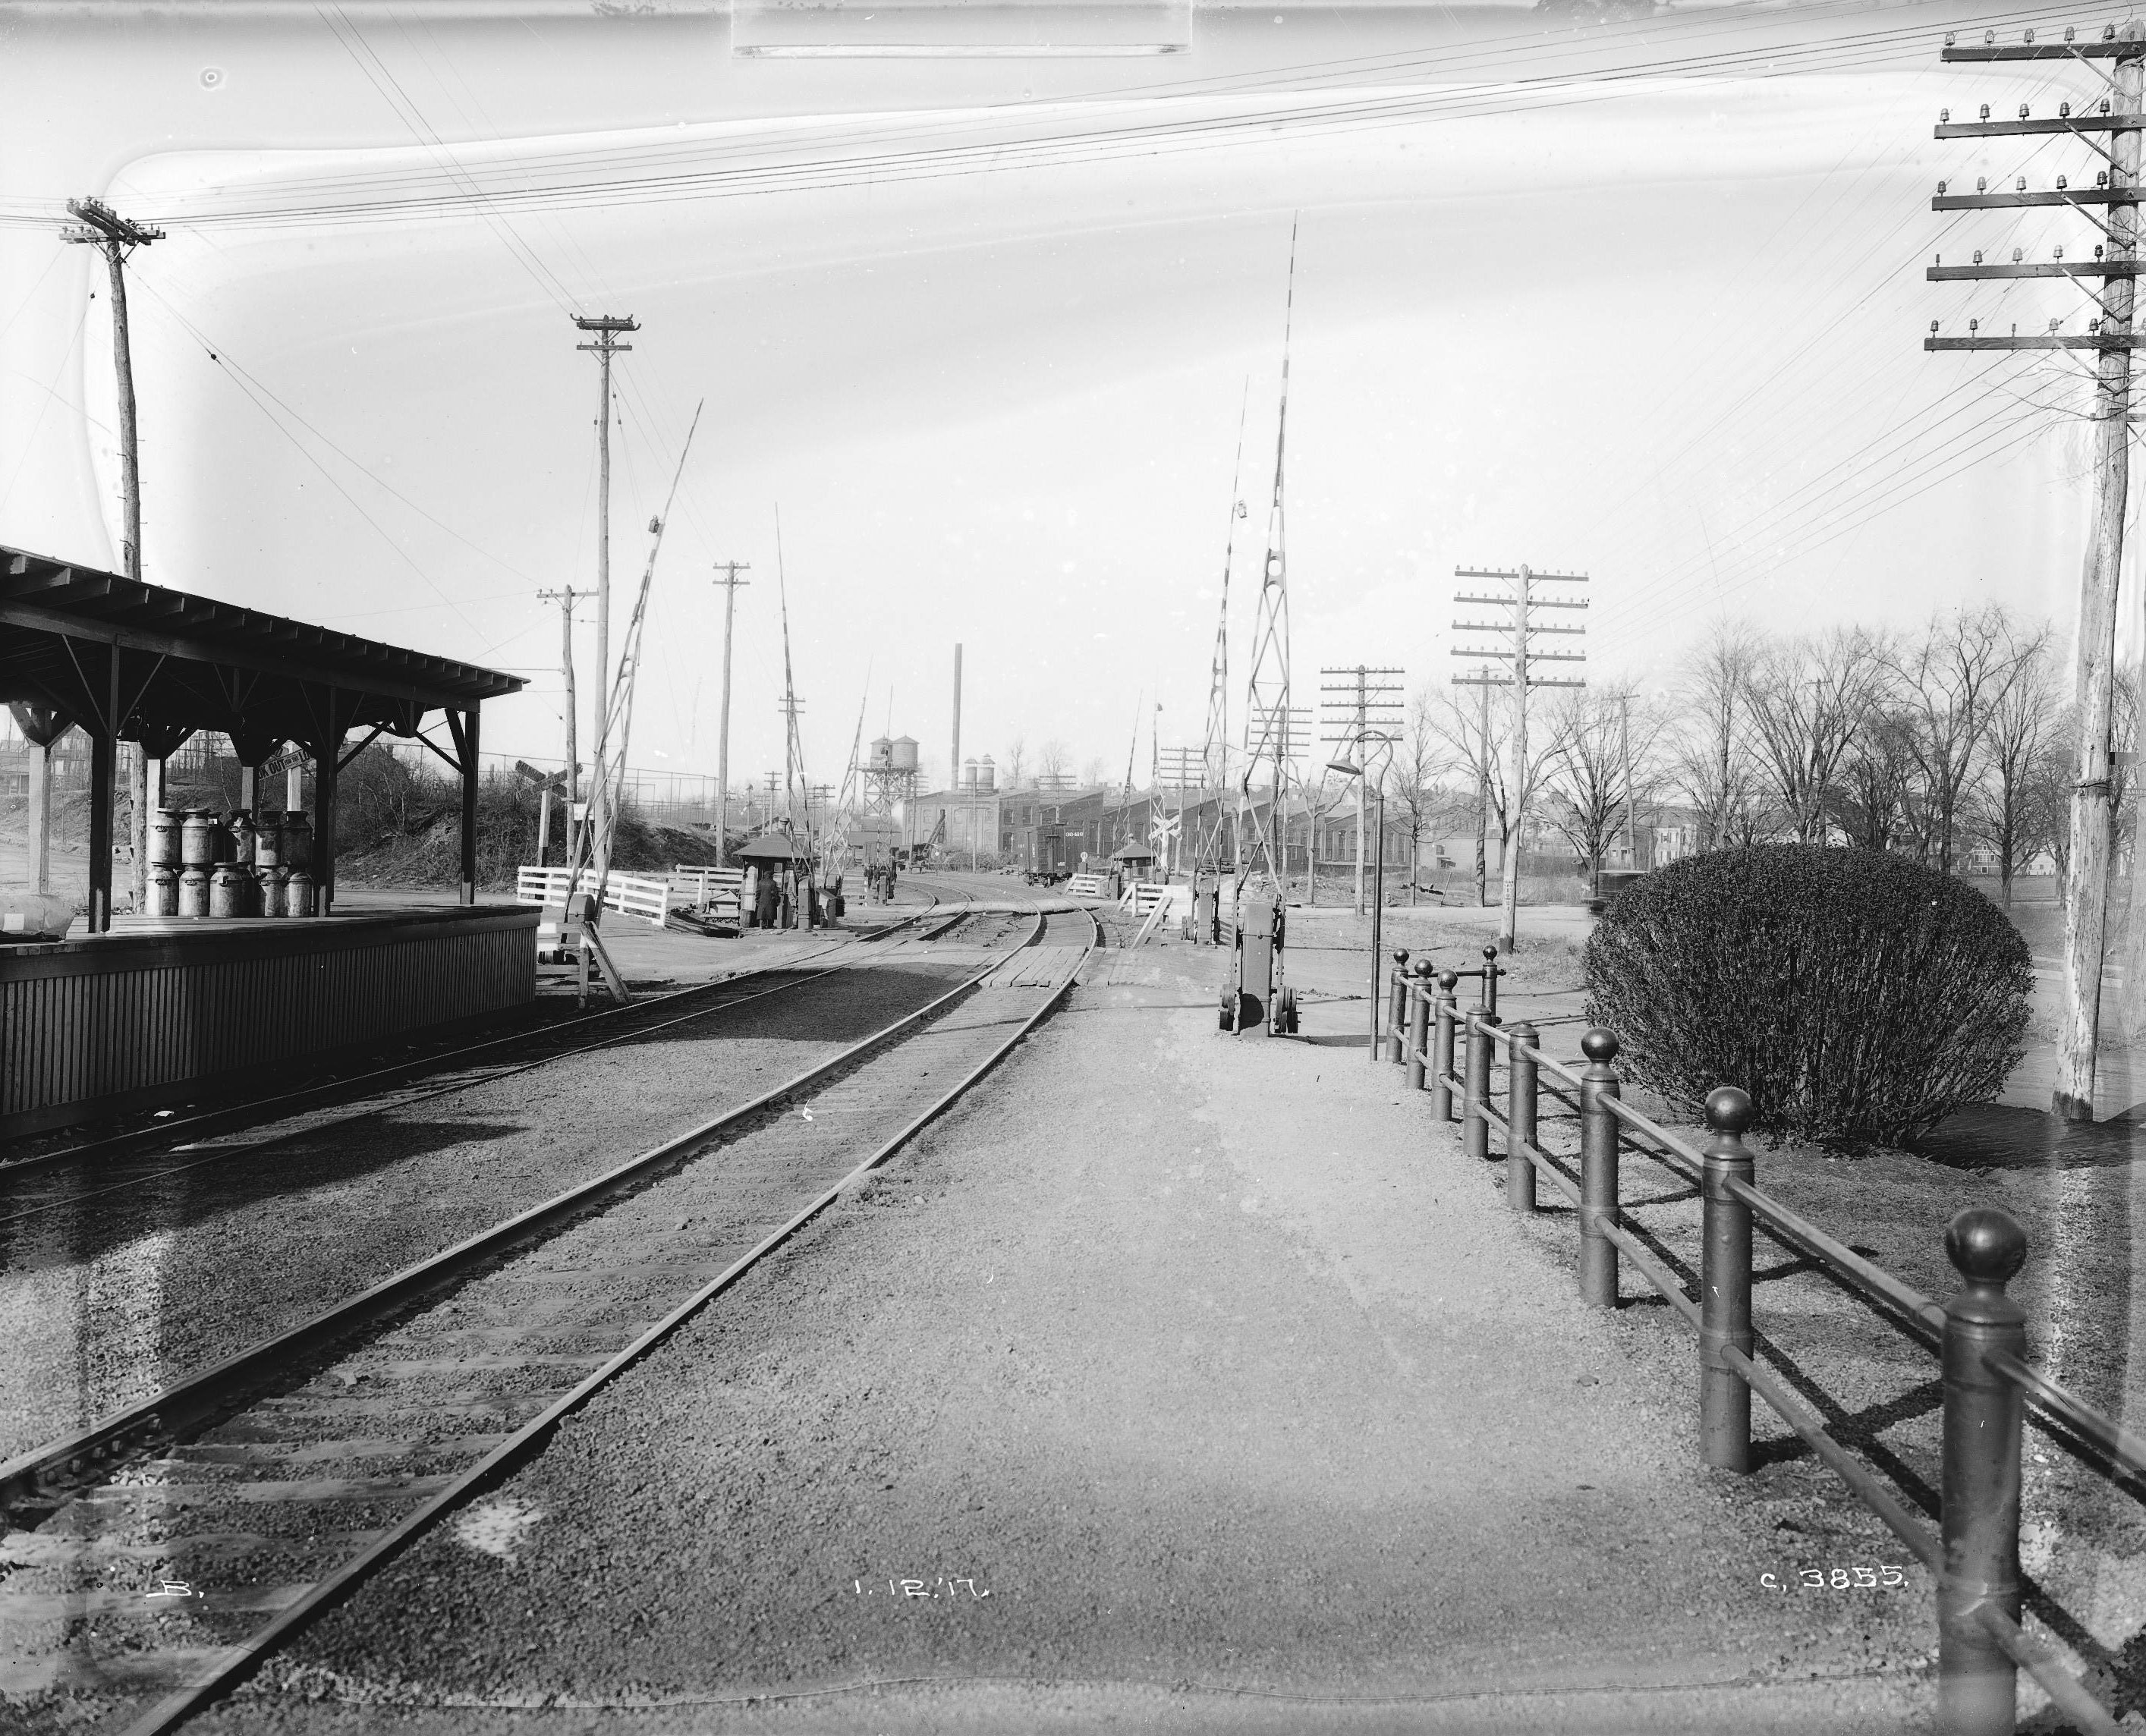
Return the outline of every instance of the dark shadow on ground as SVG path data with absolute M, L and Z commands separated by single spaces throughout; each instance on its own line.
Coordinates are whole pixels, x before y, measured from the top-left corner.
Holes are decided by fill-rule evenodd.
M 1958 1110 L 1909 1147 L 1916 1154 L 1950 1167 L 1965 1170 L 2074 1169 L 2119 1166 L 2146 1156 L 2146 1105 L 2134 1105 L 2120 1115 L 2096 1122 L 2066 1122 L 2047 1112 L 2021 1106 L 1983 1104 Z

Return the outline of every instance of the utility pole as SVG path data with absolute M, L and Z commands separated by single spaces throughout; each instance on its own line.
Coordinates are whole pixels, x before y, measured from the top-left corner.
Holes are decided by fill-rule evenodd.
M 594 696 L 593 727 L 600 762 L 607 751 L 608 690 L 612 680 L 608 656 L 610 610 L 609 524 L 611 465 L 609 432 L 612 357 L 631 352 L 633 346 L 618 342 L 618 334 L 640 329 L 631 317 L 573 317 L 576 328 L 596 335 L 595 342 L 576 345 L 577 350 L 596 354 L 600 363 L 598 531 L 596 551 L 596 650 L 599 677 Z M 590 818 L 597 821 L 608 800 L 600 763 Z M 608 839 L 607 824 L 601 835 Z
M 127 577 L 140 583 L 142 577 L 137 407 L 132 376 L 123 263 L 133 250 L 164 238 L 165 232 L 130 222 L 96 198 L 69 199 L 67 207 L 80 225 L 62 230 L 62 239 L 69 242 L 97 246 L 104 254 L 107 266 L 113 323 L 114 359 L 120 425 L 120 458 L 123 505 L 122 562 Z
M 1400 703 L 1380 696 L 1404 691 L 1400 684 L 1374 681 L 1370 677 L 1404 673 L 1399 668 L 1375 668 L 1360 666 L 1322 668 L 1320 675 L 1346 677 L 1342 682 L 1322 682 L 1322 692 L 1344 695 L 1340 701 L 1321 701 L 1330 726 L 1339 726 L 1340 732 L 1327 735 L 1327 743 L 1350 750 L 1365 768 L 1364 781 L 1359 786 L 1355 819 L 1355 906 L 1358 917 L 1364 915 L 1366 856 L 1365 818 L 1371 791 L 1368 741 L 1390 741 L 1389 731 L 1400 726 Z
M 577 595 L 570 584 L 559 590 L 539 591 L 540 601 L 558 601 L 561 606 L 562 642 L 561 670 L 564 688 L 566 838 L 566 861 L 570 866 L 576 861 L 578 836 L 577 806 L 579 802 L 576 724 L 577 705 L 576 670 L 571 631 L 573 611 Z
M 124 262 L 133 250 L 164 238 L 164 231 L 138 225 L 122 217 L 101 200 L 86 197 L 67 201 L 67 208 L 79 225 L 62 230 L 64 242 L 98 247 L 107 262 L 113 325 L 113 351 L 119 424 L 119 452 L 122 496 L 122 567 L 130 581 L 142 581 L 137 405 L 132 375 Z M 147 908 L 149 785 L 149 746 L 137 743 L 130 781 L 132 807 L 133 907 L 137 915 Z M 109 720 L 117 749 L 117 733 L 126 720 L 116 717 Z
M 728 746 L 731 698 L 731 653 L 736 590 L 746 582 L 737 576 L 741 571 L 751 570 L 749 564 L 733 561 L 717 564 L 716 570 L 724 576 L 716 581 L 725 588 L 726 596 L 719 741 L 718 792 L 716 801 L 716 841 L 720 861 L 727 846 Z
M 1500 946 L 1508 952 L 1516 950 L 1519 879 L 1528 776 L 1528 694 L 1532 686 L 1584 687 L 1585 681 L 1532 676 L 1530 661 L 1584 661 L 1585 652 L 1533 651 L 1530 641 L 1536 635 L 1584 633 L 1584 627 L 1537 625 L 1530 620 L 1535 609 L 1585 609 L 1587 603 L 1535 598 L 1532 587 L 1541 582 L 1588 582 L 1585 574 L 1539 573 L 1524 564 L 1514 569 L 1456 569 L 1456 578 L 1498 580 L 1508 587 L 1506 594 L 1490 596 L 1456 592 L 1455 603 L 1505 608 L 1512 611 L 1506 620 L 1485 622 L 1455 621 L 1455 631 L 1506 635 L 1510 648 L 1497 651 L 1455 646 L 1452 655 L 1508 664 L 1510 676 L 1492 677 L 1486 668 L 1480 678 L 1453 677 L 1457 685 L 1484 684 L 1485 701 L 1485 776 L 1488 777 L 1487 701 L 1489 686 L 1510 686 L 1514 695 L 1513 726 L 1510 731 L 1501 861 L 1502 904 Z
M 2059 174 L 2053 191 L 2029 192 L 2021 176 L 2012 192 L 1950 194 L 1940 182 L 1934 211 L 2107 207 L 2106 245 L 2095 245 L 2092 259 L 2065 263 L 2059 247 L 2049 262 L 2028 262 L 2014 247 L 2011 262 L 1944 266 L 1940 257 L 1925 273 L 1930 282 L 2030 278 L 2067 280 L 2094 304 L 2084 336 L 2062 332 L 2063 317 L 2050 318 L 2044 332 L 1982 335 L 1974 318 L 1965 337 L 1940 336 L 1934 321 L 1925 351 L 2095 351 L 2097 357 L 2093 412 L 2096 436 L 2092 539 L 2082 579 L 2074 691 L 2081 731 L 2070 814 L 2064 954 L 2064 995 L 2052 1109 L 2063 1120 L 2093 1119 L 2113 816 L 2110 750 L 2117 595 L 2128 493 L 2128 444 L 2139 215 L 2142 93 L 2146 92 L 2146 23 L 2134 18 L 2104 27 L 2100 41 L 2078 42 L 2068 27 L 2061 42 L 1997 44 L 1992 31 L 1977 45 L 1957 46 L 1949 32 L 1941 57 L 1945 63 L 2040 61 L 2085 62 L 2105 81 L 2108 93 L 2083 102 L 2080 114 L 2062 102 L 2056 117 L 2033 117 L 2024 103 L 2017 118 L 1992 122 L 1985 103 L 1978 122 L 1953 123 L 1944 110 L 1934 135 L 1940 139 L 2066 134 L 2085 143 L 2109 164 L 2090 187 L 2073 187 Z M 2134 920 L 2146 906 L 2146 851 L 2134 851 Z M 2114 62 L 2108 74 L 2090 63 Z

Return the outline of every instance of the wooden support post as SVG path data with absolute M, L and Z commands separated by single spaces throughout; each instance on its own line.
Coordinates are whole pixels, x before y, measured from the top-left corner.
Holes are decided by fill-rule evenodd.
M 67 719 L 54 707 L 31 701 L 11 701 L 10 709 L 26 741 L 34 751 L 29 757 L 29 784 L 26 816 L 27 865 L 32 890 L 42 894 L 50 890 L 49 858 L 51 813 L 52 745 L 71 726 Z
M 314 753 L 313 872 L 316 882 L 318 914 L 330 915 L 333 900 L 337 846 L 335 817 L 343 731 L 338 714 L 340 694 L 332 688 L 328 693 L 329 726 Z
M 88 860 L 88 930 L 93 934 L 107 932 L 112 925 L 112 814 L 116 781 L 116 743 L 109 734 L 100 731 L 92 736 Z
M 462 772 L 460 825 L 460 904 L 472 906 L 476 901 L 478 774 L 479 771 L 479 707 L 474 706 L 458 716 L 450 712 L 451 728 L 457 747 Z

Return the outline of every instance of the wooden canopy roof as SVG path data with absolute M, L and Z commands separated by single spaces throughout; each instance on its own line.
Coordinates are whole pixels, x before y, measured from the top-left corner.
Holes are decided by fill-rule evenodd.
M 526 685 L 520 677 L 0 546 L 0 699 L 51 708 L 90 733 L 140 741 L 160 755 L 197 730 L 229 733 L 245 758 L 260 760 L 286 740 L 317 750 L 359 728 L 412 736 L 429 710 L 468 711 Z

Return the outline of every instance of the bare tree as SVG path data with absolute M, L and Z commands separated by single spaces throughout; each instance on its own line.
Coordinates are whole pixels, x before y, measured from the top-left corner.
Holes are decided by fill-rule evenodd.
M 1418 902 L 1417 872 L 1420 864 L 1423 840 L 1450 798 L 1438 781 L 1450 763 L 1450 751 L 1440 731 L 1436 690 L 1427 686 L 1418 689 L 1410 698 L 1404 721 L 1394 739 L 1384 773 L 1385 801 L 1405 818 L 1410 839 L 1410 902 Z
M 1080 771 L 1080 781 L 1083 785 L 1094 786 L 1107 785 L 1110 781 L 1108 766 L 1100 756 L 1092 756 L 1082 765 Z
M 1006 788 L 1018 789 L 1023 786 L 1023 781 L 1028 762 L 1028 753 L 1025 736 L 1016 736 L 1006 749 L 1004 768 Z
M 1521 790 L 1513 791 L 1507 774 L 1506 748 L 1512 724 L 1512 706 L 1491 706 L 1486 730 L 1480 701 L 1465 686 L 1439 695 L 1433 707 L 1435 730 L 1450 751 L 1452 766 L 1488 796 L 1489 826 L 1495 829 L 1500 843 L 1501 864 L 1511 864 L 1524 842 L 1518 834 L 1521 818 L 1534 807 L 1549 769 L 1562 750 L 1562 711 L 1556 708 L 1535 712 Z M 1477 873 L 1479 903 L 1487 892 L 1485 867 L 1479 851 Z
M 1040 775 L 1050 781 L 1054 788 L 1062 786 L 1067 776 L 1071 763 L 1071 750 L 1063 741 L 1053 738 L 1046 741 L 1039 751 L 1038 765 Z
M 1906 844 L 1919 856 L 1929 826 L 1918 784 L 1919 719 L 1904 707 L 1876 706 L 1844 757 L 1834 795 L 1833 812 L 1850 845 L 1883 852 Z
M 1801 841 L 1824 841 L 1829 834 L 1835 781 L 1849 749 L 1867 722 L 1887 672 L 1886 650 L 1878 637 L 1861 627 L 1839 627 L 1812 637 L 1779 641 L 1767 646 L 1758 660 L 1751 686 L 1753 733 L 1787 825 Z
M 2006 620 L 2004 623 L 2005 653 L 2001 680 L 1988 706 L 1983 775 L 1970 789 L 1967 807 L 1967 825 L 1994 856 L 2003 905 L 2010 907 L 2014 875 L 2043 846 L 2042 827 L 2034 811 L 2036 771 L 2050 740 L 2059 705 L 2059 687 L 2047 626 L 2028 631 Z
M 1734 842 L 1749 843 L 1756 830 L 1759 771 L 1752 746 L 1752 683 L 1761 653 L 1761 643 L 1748 625 L 1717 621 L 1687 672 L 1681 696 L 1684 721 L 1674 745 L 1669 776 L 1673 786 L 1697 816 L 1703 848 L 1717 850 Z
M 1652 791 L 1657 748 L 1667 721 L 1660 709 L 1636 703 L 1636 688 L 1629 682 L 1597 688 L 1567 691 L 1550 709 L 1555 718 L 1549 763 L 1546 815 L 1588 867 L 1590 891 L 1599 894 L 1602 859 L 1615 835 L 1624 827 L 1631 804 L 1641 789 Z M 1625 783 L 1627 718 L 1632 789 Z
M 1899 682 L 1899 701 L 1913 714 L 1914 726 L 1903 733 L 1903 741 L 1915 763 L 1924 821 L 1924 853 L 1942 872 L 1952 872 L 1964 804 L 1989 724 L 1989 714 L 2011 668 L 2013 628 L 2002 608 L 1989 606 L 1929 622 L 1922 632 L 1888 659 Z

